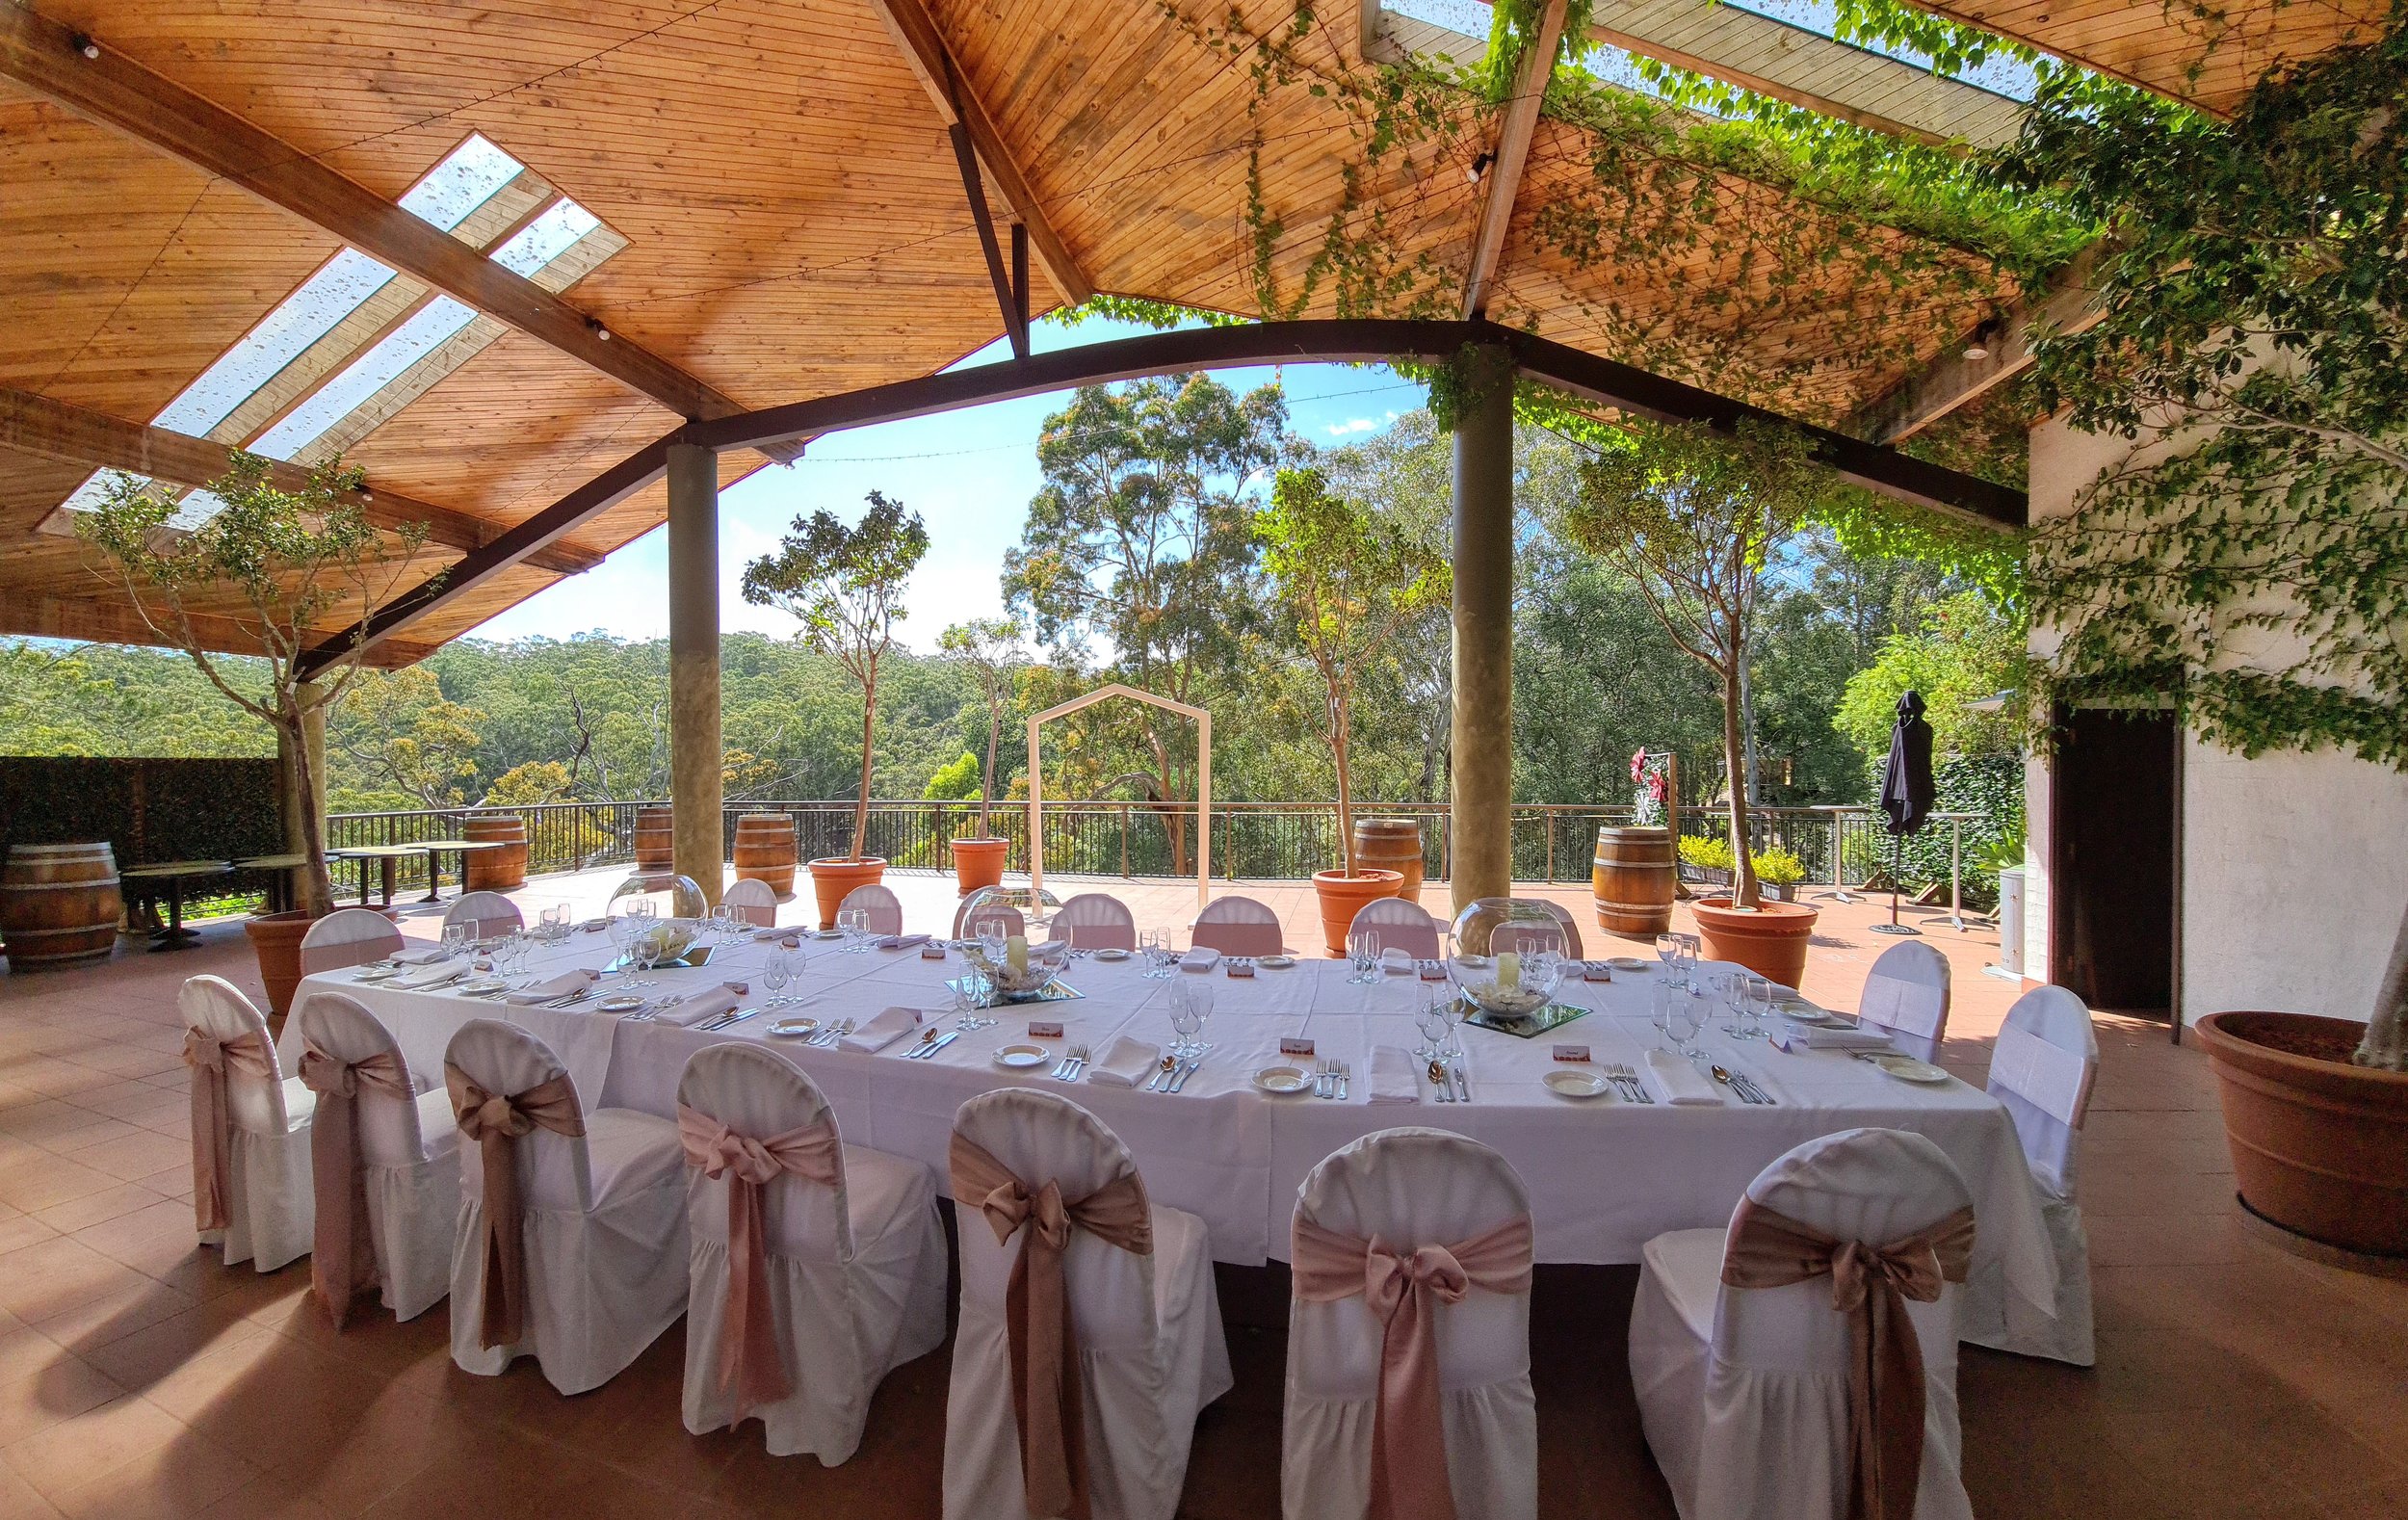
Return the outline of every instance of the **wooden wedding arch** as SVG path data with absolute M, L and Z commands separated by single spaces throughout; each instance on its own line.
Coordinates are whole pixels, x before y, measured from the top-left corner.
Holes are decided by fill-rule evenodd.
M 1041 890 L 1043 870 L 1041 813 L 1043 799 L 1039 730 L 1044 723 L 1113 697 L 1124 697 L 1188 717 L 1197 723 L 1198 754 L 1196 878 L 1199 912 L 1209 902 L 1210 868 L 1211 756 L 1212 719 L 1208 710 L 1113 682 L 1033 715 L 1028 721 L 1030 796 L 1027 802 L 1031 890 Z

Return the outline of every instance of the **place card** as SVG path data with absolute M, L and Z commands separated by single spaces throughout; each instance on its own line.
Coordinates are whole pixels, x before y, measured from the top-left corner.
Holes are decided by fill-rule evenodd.
M 1431 958 L 1425 958 L 1416 962 L 1420 980 L 1426 982 L 1443 982 L 1447 980 L 1447 971 L 1443 960 Z
M 1605 961 L 1592 959 L 1584 961 L 1582 976 L 1584 981 L 1589 983 L 1609 983 L 1612 980 L 1610 968 Z
M 1590 1048 L 1585 1044 L 1557 1043 L 1552 1048 L 1553 1060 L 1562 1062 L 1586 1062 L 1590 1061 Z
M 1031 1038 L 1061 1038 L 1064 1034 L 1064 1026 L 1060 1020 L 1032 1020 L 1028 1026 L 1027 1033 Z
M 920 947 L 920 959 L 925 960 L 941 960 L 945 958 L 945 946 L 932 939 Z
M 1234 979 L 1254 977 L 1256 973 L 1256 966 L 1252 957 L 1234 957 L 1225 961 L 1225 971 L 1227 976 Z
M 1282 1037 L 1279 1043 L 1279 1054 L 1294 1056 L 1311 1056 L 1315 1054 L 1315 1042 L 1312 1038 L 1298 1037 Z
M 748 995 L 749 989 L 749 983 L 741 981 L 730 981 L 725 983 L 726 987 L 740 997 Z

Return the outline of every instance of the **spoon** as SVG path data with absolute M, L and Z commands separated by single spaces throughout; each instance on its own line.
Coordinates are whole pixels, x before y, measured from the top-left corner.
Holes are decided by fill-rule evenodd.
M 1428 1063 L 1427 1072 L 1430 1080 L 1437 1090 L 1437 1101 L 1444 1103 L 1454 1101 L 1443 1068 L 1439 1061 L 1433 1060 Z
M 1727 1087 L 1731 1087 L 1735 1092 L 1741 1096 L 1743 1102 L 1753 1102 L 1742 1088 L 1739 1088 L 1730 1073 L 1722 1066 L 1715 1064 L 1711 1067 L 1711 1073 L 1715 1081 Z
M 1147 1084 L 1148 1088 L 1155 1088 L 1176 1070 L 1177 1062 L 1175 1057 L 1165 1056 L 1162 1059 L 1156 1074 Z

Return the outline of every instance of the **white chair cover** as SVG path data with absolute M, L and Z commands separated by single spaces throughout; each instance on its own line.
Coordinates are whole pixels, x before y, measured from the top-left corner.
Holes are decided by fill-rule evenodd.
M 1117 899 L 1103 893 L 1077 894 L 1063 903 L 1050 923 L 1053 936 L 1066 940 L 1071 947 L 1084 950 L 1112 949 L 1134 951 L 1137 947 L 1137 926 L 1131 910 Z
M 447 1297 L 459 1210 L 458 1133 L 445 1090 L 438 1084 L 408 1102 L 364 1087 L 354 1096 L 356 1159 L 363 1174 L 369 1224 L 384 1305 L 400 1320 L 408 1321 Z M 406 1084 L 425 1074 L 410 1072 L 393 1035 L 357 1001 L 338 993 L 313 992 L 298 1009 L 303 1045 L 348 1065 L 389 1053 Z M 313 1164 L 327 1164 L 330 1158 L 321 1154 Z
M 682 1153 L 673 1122 L 636 1110 L 584 1110 L 585 1136 L 573 1139 L 538 1127 L 515 1142 L 518 1184 L 523 1204 L 527 1313 L 520 1342 L 488 1350 L 479 1344 L 485 1288 L 484 1180 L 480 1145 L 464 1141 L 459 1148 L 461 1202 L 451 1273 L 453 1359 L 471 1375 L 499 1375 L 517 1355 L 536 1355 L 547 1380 L 563 1395 L 582 1392 L 606 1382 L 641 1353 L 686 1309 L 688 1250 Z M 479 1087 L 494 1094 L 517 1094 L 566 1072 L 553 1052 L 526 1030 L 490 1020 L 471 1020 L 453 1035 L 444 1058 Z
M 1281 954 L 1284 950 L 1282 923 L 1270 907 L 1244 896 L 1223 896 L 1211 901 L 1194 921 L 1191 937 L 1193 947 L 1213 949 L 1226 955 L 1254 957 Z
M 447 907 L 442 922 L 445 929 L 464 924 L 475 938 L 491 938 L 516 931 L 524 928 L 523 914 L 516 904 L 502 893 L 482 890 L 463 893 Z
M 1832 1281 L 1826 1275 L 1776 1288 L 1740 1289 L 1719 1282 L 1726 1231 L 1703 1228 L 1661 1235 L 1645 1245 L 1629 1337 L 1632 1373 L 1644 1433 L 1684 1520 L 1846 1520 L 1849 1477 L 1848 1318 L 1832 1308 Z M 1969 1190 L 1943 1151 L 1924 1136 L 1859 1128 L 1806 1141 L 1771 1164 L 1748 1186 L 1748 1199 L 1840 1240 L 1881 1245 L 1920 1232 L 1971 1204 Z M 1958 1285 L 1949 1284 L 1934 1303 L 1908 1302 L 1925 1371 L 1924 1447 L 1913 1520 L 1972 1520 L 1961 1478 L 1961 1436 L 1955 1388 Z
M 1925 941 L 1909 938 L 1884 951 L 1870 970 L 1860 1001 L 1859 1021 L 1890 1031 L 1896 1043 L 1926 1060 L 1935 1058 L 1945 1038 L 1950 1004 L 1950 970 L 1945 956 Z
M 927 1165 L 846 1144 L 834 1188 L 786 1173 L 762 1185 L 762 1219 L 775 1343 L 793 1393 L 774 1404 L 742 1410 L 736 1390 L 722 1389 L 718 1353 L 728 1303 L 730 1174 L 714 1179 L 689 1162 L 685 1203 L 692 1239 L 683 1411 L 687 1430 L 698 1434 L 759 1417 L 771 1455 L 816 1454 L 824 1465 L 841 1464 L 857 1449 L 877 1387 L 891 1370 L 937 1349 L 945 1336 L 946 1247 L 933 1173 Z M 677 1102 L 758 1141 L 833 1118 L 822 1093 L 806 1075 L 769 1048 L 731 1042 L 706 1047 L 689 1060 L 679 1085 Z
M 955 926 L 955 938 L 973 938 L 988 931 L 1005 938 L 1026 935 L 1026 917 L 1018 908 L 1008 904 L 989 902 L 973 906 L 966 903 L 957 910 Z
M 860 910 L 869 913 L 870 932 L 886 935 L 903 933 L 903 911 L 900 900 L 892 890 L 878 883 L 868 883 L 850 890 L 839 905 L 839 912 Z
M 1378 1241 L 1403 1254 L 1426 1245 L 1449 1245 L 1470 1239 L 1531 1210 L 1523 1182 L 1500 1154 L 1467 1138 L 1433 1129 L 1402 1128 L 1374 1134 L 1327 1157 L 1308 1174 L 1299 1191 L 1297 1216 L 1342 1235 Z M 1514 1520 L 1536 1515 L 1537 1429 L 1529 1358 L 1529 1297 L 1474 1290 L 1457 1304 L 1439 1306 L 1435 1324 L 1449 1482 L 1459 1520 Z M 1282 1467 L 1283 1512 L 1292 1520 L 1363 1516 L 1368 1506 L 1384 1328 L 1360 1296 L 1326 1303 L 1291 1299 Z
M 2009 1112 L 2029 1163 L 2057 1267 L 2058 1288 L 2054 1316 L 2007 1290 L 2002 1263 L 1991 1262 L 1976 1270 L 1966 1286 L 1962 1338 L 1994 1349 L 2088 1366 L 2096 1361 L 2088 1250 L 2077 1196 L 2079 1150 L 2099 1058 L 2092 1016 L 2079 996 L 2061 986 L 2042 985 L 2025 994 L 2010 1010 L 1994 1046 L 1987 1088 Z
M 389 918 L 372 909 L 353 907 L 337 910 L 314 922 L 303 937 L 299 951 L 301 973 L 306 976 L 384 958 L 406 948 L 405 937 Z
M 1178 1508 L 1197 1413 L 1233 1385 L 1204 1223 L 1193 1215 L 1157 1205 L 1150 1208 L 1153 1252 L 1139 1256 L 1075 1229 L 1062 1256 L 1069 1318 L 1078 1338 L 1092 1513 L 1100 1520 L 1168 1520 Z M 1026 1230 L 1000 1245 L 981 1215 L 965 1209 L 956 1221 L 962 1290 L 948 1403 L 943 1492 L 945 1520 L 1027 1520 L 1005 1309 L 1007 1285 Z M 1066 1198 L 1079 1198 L 1136 1170 L 1125 1146 L 1101 1121 L 1073 1102 L 1033 1088 L 1006 1088 L 970 1099 L 956 1114 L 955 1129 L 1034 1188 L 1055 1179 Z
M 774 891 L 767 882 L 754 878 L 743 878 L 727 887 L 721 899 L 722 904 L 743 922 L 757 928 L 773 928 L 778 904 Z
M 1348 939 L 1366 930 L 1377 934 L 1383 951 L 1399 948 L 1417 959 L 1437 959 L 1442 955 L 1438 921 L 1417 903 L 1391 897 L 1373 900 L 1358 910 L 1349 925 Z
M 226 1266 L 248 1261 L 268 1272 L 309 1254 L 310 1235 L 317 1223 L 318 1208 L 309 1169 L 309 1119 L 317 1112 L 318 1096 L 278 1065 L 266 1016 L 224 977 L 190 977 L 175 999 L 186 1027 L 222 1041 L 255 1036 L 267 1055 L 267 1077 L 251 1076 L 229 1061 L 225 1070 L 226 1228 L 199 1231 L 202 1245 L 223 1245 Z M 200 1157 L 198 1137 L 195 1137 L 195 1164 Z

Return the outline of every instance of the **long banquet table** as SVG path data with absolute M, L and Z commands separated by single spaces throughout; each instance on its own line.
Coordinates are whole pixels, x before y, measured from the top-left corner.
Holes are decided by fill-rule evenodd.
M 996 1012 L 997 1026 L 963 1035 L 929 1060 L 902 1060 L 902 1042 L 873 1056 L 769 1036 L 781 1017 L 868 1018 L 890 1006 L 949 1009 L 946 981 L 967 970 L 958 953 L 938 963 L 913 950 L 851 952 L 806 938 L 807 962 L 787 994 L 804 999 L 713 1034 L 597 1012 L 359 983 L 350 968 L 304 979 L 298 997 L 325 989 L 353 996 L 393 1032 L 413 1072 L 438 1073 L 448 1038 L 472 1018 L 498 1018 L 532 1031 L 558 1053 L 588 1105 L 673 1114 L 679 1072 L 693 1052 L 719 1040 L 770 1042 L 810 1073 L 831 1102 L 847 1140 L 932 1165 L 943 1187 L 948 1138 L 956 1107 L 975 1094 L 1014 1084 L 1060 1091 L 1092 1111 L 1127 1142 L 1155 1199 L 1204 1218 L 1218 1260 L 1246 1265 L 1284 1257 L 1297 1185 L 1320 1159 L 1362 1136 L 1398 1125 L 1428 1125 L 1472 1136 L 1505 1154 L 1529 1186 L 1541 1262 L 1635 1263 L 1645 1241 L 1667 1229 L 1722 1225 L 1755 1173 L 1797 1142 L 1849 1127 L 1891 1127 L 1927 1135 L 1950 1156 L 1971 1185 L 1979 1225 L 1975 1266 L 2002 1262 L 2009 1288 L 2038 1305 L 2054 1304 L 2055 1272 L 2030 1174 L 2006 1110 L 1982 1091 L 1953 1080 L 1942 1087 L 1913 1086 L 1836 1051 L 1787 1053 L 1724 1035 L 1719 1015 L 1703 1036 L 1713 1061 L 1754 1078 L 1778 1105 L 1681 1106 L 1560 1098 L 1541 1084 L 1556 1041 L 1587 1043 L 1595 1060 L 1640 1066 L 1660 1038 L 1649 1020 L 1654 970 L 1617 974 L 1612 983 L 1566 983 L 1557 999 L 1593 1012 L 1531 1041 L 1466 1026 L 1471 1103 L 1436 1104 L 1425 1081 L 1417 1103 L 1368 1104 L 1371 1047 L 1412 1047 L 1420 983 L 1408 974 L 1354 985 L 1345 962 L 1314 958 L 1242 980 L 1208 971 L 1216 995 L 1204 1064 L 1177 1095 L 1002 1070 L 990 1058 L 1037 1017 L 1062 1022 L 1061 1048 L 1084 1044 L 1097 1057 L 1122 1033 L 1161 1046 L 1171 1041 L 1165 980 L 1145 980 L 1139 961 L 1072 960 L 1060 979 L 1082 996 Z M 1317 1056 L 1352 1063 L 1349 1100 L 1264 1094 L 1249 1082 L 1288 1035 L 1313 1038 Z M 752 940 L 716 948 L 708 966 L 660 968 L 646 995 L 658 997 L 747 980 L 749 1008 L 767 1001 L 761 974 L 771 946 Z M 600 935 L 583 931 L 536 950 L 523 975 L 606 965 L 612 954 Z M 279 1055 L 289 1072 L 299 1057 L 298 1019 L 288 1022 Z

